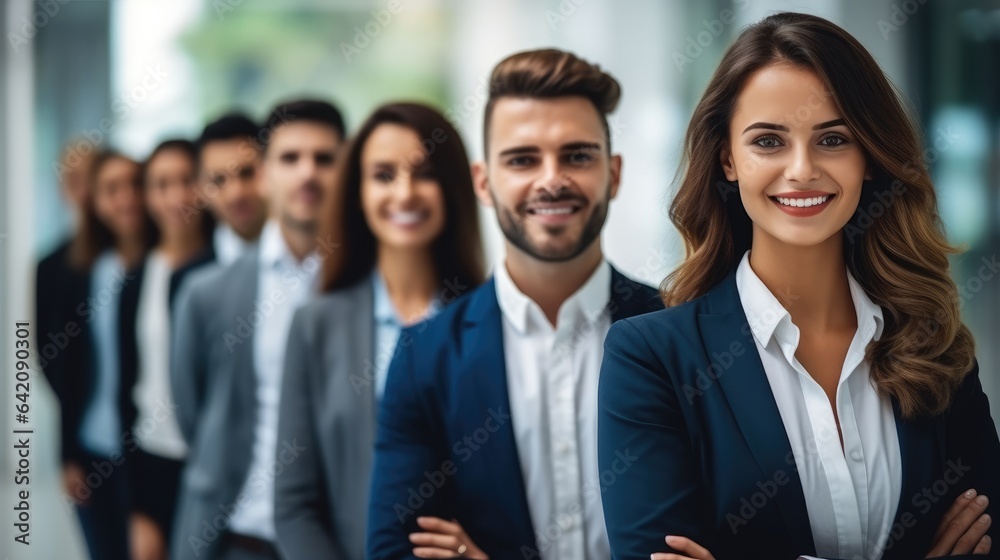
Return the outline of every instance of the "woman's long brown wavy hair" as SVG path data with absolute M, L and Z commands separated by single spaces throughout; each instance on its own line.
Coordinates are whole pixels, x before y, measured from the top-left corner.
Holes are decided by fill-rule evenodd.
M 686 260 L 661 283 L 661 296 L 667 307 L 699 298 L 733 271 L 751 245 L 752 224 L 733 185 L 727 182 L 719 159 L 729 142 L 729 123 L 742 87 L 751 74 L 773 63 L 789 64 L 815 72 L 831 94 L 845 121 L 863 147 L 873 178 L 863 184 L 860 206 L 842 232 L 844 255 L 850 272 L 872 300 L 886 311 L 883 335 L 867 347 L 872 379 L 880 394 L 897 398 L 904 417 L 940 414 L 949 408 L 953 394 L 974 363 L 974 339 L 961 320 L 958 290 L 950 274 L 948 255 L 959 251 L 948 244 L 938 212 L 934 188 L 922 158 L 922 146 L 915 123 L 904 108 L 892 85 L 867 50 L 843 29 L 820 17 L 794 13 L 778 13 L 746 28 L 726 52 L 691 118 L 684 146 L 684 175 L 670 209 L 671 219 L 684 239 Z

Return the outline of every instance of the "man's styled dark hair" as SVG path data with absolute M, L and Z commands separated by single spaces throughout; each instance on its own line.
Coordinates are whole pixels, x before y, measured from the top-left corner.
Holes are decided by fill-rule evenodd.
M 607 117 L 616 107 L 622 94 L 618 81 L 596 65 L 588 62 L 569 52 L 556 49 L 544 49 L 517 53 L 501 61 L 493 70 L 490 81 L 488 101 L 485 108 L 484 125 L 484 150 L 488 150 L 488 138 L 492 113 L 496 102 L 503 97 L 540 98 L 547 99 L 571 96 L 585 97 L 595 108 L 601 120 L 610 153 L 611 140 Z
M 257 138 L 260 132 L 260 126 L 255 123 L 242 113 L 229 113 L 209 123 L 204 129 L 201 135 L 196 142 L 199 154 L 207 144 L 216 141 L 222 141 L 238 139 L 247 140 L 256 146 L 258 142 Z
M 264 143 L 265 148 L 275 130 L 284 125 L 294 122 L 311 122 L 328 126 L 334 130 L 342 139 L 346 138 L 346 132 L 343 117 L 340 111 L 329 102 L 307 99 L 302 99 L 281 103 L 274 107 L 264 123 L 265 132 L 261 135 Z

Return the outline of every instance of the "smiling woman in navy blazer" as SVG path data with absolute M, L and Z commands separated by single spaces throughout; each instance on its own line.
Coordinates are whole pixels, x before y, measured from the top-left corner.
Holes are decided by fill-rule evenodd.
M 745 30 L 727 52 L 693 115 L 686 139 L 686 172 L 670 213 L 685 241 L 686 259 L 661 287 L 667 309 L 615 323 L 606 338 L 599 393 L 599 450 L 604 510 L 611 547 L 615 559 L 662 558 L 892 558 L 990 553 L 991 498 L 1000 500 L 1000 443 L 979 378 L 972 336 L 961 320 L 958 291 L 949 273 L 946 242 L 916 129 L 875 61 L 856 40 L 834 24 L 813 16 L 784 13 L 771 16 Z

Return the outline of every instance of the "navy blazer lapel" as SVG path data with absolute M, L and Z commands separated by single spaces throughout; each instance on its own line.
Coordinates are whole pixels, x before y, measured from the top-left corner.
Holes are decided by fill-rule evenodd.
M 884 560 L 922 557 L 930 548 L 937 523 L 924 524 L 925 531 L 909 531 L 913 527 L 912 518 L 919 519 L 928 512 L 923 512 L 912 502 L 924 489 L 943 476 L 944 460 L 944 424 L 933 418 L 904 419 L 897 399 L 893 397 L 892 403 L 900 450 L 902 476 L 900 496 L 894 516 L 893 531 L 903 528 L 915 535 L 903 534 L 896 538 L 890 533 L 890 547 L 885 550 Z M 904 514 L 908 516 L 905 524 L 901 518 Z M 942 512 L 950 506 L 948 503 Z
M 483 426 L 488 418 L 508 414 L 496 433 L 492 434 L 485 448 L 489 450 L 488 456 L 472 457 L 478 468 L 483 470 L 481 480 L 491 486 L 483 492 L 493 496 L 489 507 L 499 514 L 491 516 L 499 534 L 506 534 L 506 538 L 537 550 L 512 422 L 504 353 L 502 317 L 496 294 L 495 280 L 491 277 L 472 294 L 462 329 L 459 361 L 457 402 L 453 401 L 453 406 L 460 408 L 461 417 L 466 418 L 470 427 Z
M 634 281 L 622 274 L 612 266 L 611 271 L 610 301 L 611 321 L 613 322 L 663 308 L 663 304 L 657 291 L 653 288 Z
M 788 535 L 792 549 L 801 554 L 813 553 L 815 549 L 804 496 L 794 462 L 790 463 L 792 450 L 741 303 L 739 298 L 734 269 L 726 278 L 710 290 L 708 297 L 709 313 L 699 314 L 699 326 L 706 350 L 719 384 L 723 391 L 743 436 L 761 471 L 762 480 L 770 480 L 780 471 L 788 473 L 790 480 L 774 497 L 785 523 L 785 529 L 775 528 L 770 533 Z M 728 367 L 716 362 L 715 356 L 729 356 L 734 362 Z M 737 356 L 734 347 L 744 350 Z

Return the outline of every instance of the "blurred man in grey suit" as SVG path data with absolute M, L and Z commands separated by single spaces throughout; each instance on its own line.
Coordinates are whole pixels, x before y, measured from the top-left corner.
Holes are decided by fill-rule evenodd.
M 344 135 L 342 116 L 331 104 L 317 101 L 298 101 L 276 106 L 267 122 L 262 185 L 271 213 L 256 246 L 228 265 L 191 280 L 178 297 L 172 349 L 171 374 L 178 421 L 191 450 L 183 478 L 170 555 L 173 559 L 226 560 L 276 559 L 273 501 L 275 476 L 301 451 L 295 441 L 277 441 L 277 413 L 286 340 L 293 313 L 315 290 L 321 262 L 334 248 L 332 240 L 319 238 L 319 217 L 335 183 L 334 158 Z

